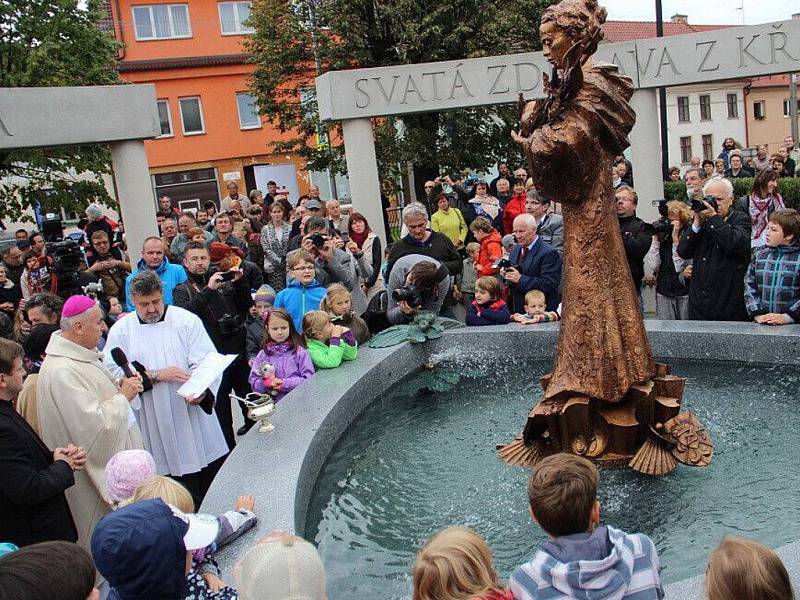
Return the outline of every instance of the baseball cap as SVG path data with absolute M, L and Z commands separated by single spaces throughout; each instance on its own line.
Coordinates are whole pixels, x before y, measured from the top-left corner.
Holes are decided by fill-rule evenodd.
M 306 209 L 321 209 L 322 207 L 321 202 L 315 199 L 312 199 L 307 202 L 305 206 Z
M 322 560 L 316 548 L 310 543 L 296 536 L 286 534 L 276 539 L 257 543 L 246 551 L 239 560 L 234 570 L 240 600 L 323 600 L 326 596 L 326 578 Z

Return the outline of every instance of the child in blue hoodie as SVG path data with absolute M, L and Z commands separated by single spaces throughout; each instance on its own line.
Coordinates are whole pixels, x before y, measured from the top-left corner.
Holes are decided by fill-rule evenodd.
M 301 334 L 303 316 L 310 311 L 319 309 L 320 304 L 326 293 L 326 288 L 315 279 L 315 261 L 313 256 L 302 248 L 287 254 L 287 268 L 289 275 L 289 282 L 287 287 L 278 293 L 273 306 L 285 309 L 292 317 L 296 330 Z
M 606 598 L 648 600 L 662 600 L 664 593 L 659 573 L 660 566 L 654 542 L 645 534 L 629 534 L 608 526 L 600 526 L 600 505 L 596 497 L 598 470 L 589 460 L 575 455 L 561 453 L 547 457 L 537 464 L 528 481 L 528 492 L 531 514 L 534 520 L 550 537 L 534 555 L 531 561 L 515 569 L 509 582 L 509 588 L 517 600 L 584 598 L 588 600 Z

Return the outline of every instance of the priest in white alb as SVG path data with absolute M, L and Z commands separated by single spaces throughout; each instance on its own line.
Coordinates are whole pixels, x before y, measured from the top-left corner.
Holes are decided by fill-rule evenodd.
M 198 317 L 180 307 L 164 305 L 162 283 L 153 271 L 142 271 L 133 278 L 130 290 L 135 311 L 122 318 L 109 330 L 104 361 L 113 374 L 121 375 L 122 371 L 111 358 L 111 351 L 118 346 L 143 376 L 145 389 L 140 408 L 135 410 L 145 448 L 153 455 L 158 473 L 171 476 L 189 489 L 198 507 L 228 453 L 228 448 L 213 408 L 213 400 L 220 383 L 219 379 L 200 397 L 184 398 L 177 393 L 206 355 L 216 350 Z

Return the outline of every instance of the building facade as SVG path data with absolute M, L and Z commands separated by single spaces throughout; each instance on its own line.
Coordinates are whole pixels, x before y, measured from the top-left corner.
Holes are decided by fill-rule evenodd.
M 775 153 L 783 142 L 785 137 L 791 134 L 789 75 L 778 75 L 753 79 L 747 95 L 747 120 L 750 143 L 753 147 L 765 144 L 770 154 Z M 798 109 L 800 112 L 800 101 L 798 101 Z
M 168 195 L 179 208 L 192 209 L 209 200 L 218 201 L 227 194 L 226 185 L 231 181 L 236 182 L 242 195 L 257 187 L 264 189 L 267 180 L 275 180 L 289 195 L 293 203 L 309 186 L 304 162 L 297 156 L 270 153 L 272 143 L 281 139 L 281 134 L 258 116 L 254 98 L 248 91 L 249 78 L 254 66 L 248 64 L 243 42 L 253 31 L 246 25 L 251 3 L 246 1 L 193 0 L 189 2 L 154 0 L 113 0 L 109 5 L 114 34 L 123 47 L 120 52 L 119 69 L 122 78 L 131 83 L 150 83 L 155 84 L 162 136 L 144 143 L 156 196 Z
M 745 93 L 746 81 L 731 81 L 712 85 L 696 85 L 669 88 L 667 92 L 667 116 L 670 165 L 678 166 L 685 170 L 693 157 L 713 160 L 720 154 L 725 138 L 731 137 L 744 147 L 748 144 L 745 111 Z

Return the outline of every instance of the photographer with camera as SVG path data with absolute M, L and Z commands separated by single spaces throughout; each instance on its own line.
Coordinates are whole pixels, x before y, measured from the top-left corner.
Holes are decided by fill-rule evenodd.
M 117 247 L 112 247 L 109 235 L 104 229 L 97 229 L 91 235 L 89 252 L 87 252 L 88 271 L 97 276 L 102 284 L 104 294 L 108 297 L 116 297 L 120 302 L 124 302 L 125 279 L 131 270 L 131 266 L 123 252 Z
M 693 220 L 693 213 L 684 202 L 676 200 L 668 202 L 662 199 L 659 203 L 658 209 L 662 218 L 650 225 L 654 240 L 648 258 L 652 260 L 653 278 L 647 283 L 656 287 L 656 317 L 663 320 L 688 320 L 688 295 L 693 261 L 681 258 L 676 251 L 681 237 Z
M 633 280 L 634 287 L 641 304 L 641 288 L 644 275 L 644 258 L 647 254 L 652 244 L 652 238 L 653 232 L 652 227 L 639 218 L 635 214 L 638 201 L 638 195 L 632 187 L 622 184 L 615 192 L 618 219 L 626 257 Z
M 329 221 L 323 216 L 313 216 L 308 219 L 304 229 L 305 233 L 299 247 L 315 258 L 316 280 L 325 287 L 333 283 L 340 283 L 346 287 L 351 294 L 354 313 L 359 317 L 367 311 L 367 303 L 366 296 L 359 283 L 359 277 L 369 279 L 372 275 L 372 269 L 371 256 L 365 256 L 358 248 L 356 244 L 347 244 L 344 250 L 338 247 L 342 240 L 330 235 Z
M 710 179 L 703 188 L 704 199 L 692 201 L 693 223 L 682 235 L 677 250 L 679 256 L 684 259 L 693 259 L 689 297 L 689 318 L 693 320 L 746 321 L 748 317 L 744 302 L 744 277 L 749 264 L 751 227 L 750 217 L 742 211 L 733 209 L 733 186 L 728 179 Z
M 440 262 L 420 254 L 409 254 L 395 261 L 387 286 L 389 293 L 387 319 L 392 325 L 411 323 L 419 312 L 431 312 L 438 315 L 450 289 L 451 279 L 447 268 Z
M 243 271 L 239 268 L 220 270 L 211 266 L 210 253 L 204 242 L 190 242 L 185 246 L 183 262 L 187 275 L 187 281 L 177 286 L 173 292 L 173 304 L 193 313 L 199 317 L 217 352 L 224 354 L 238 354 L 237 358 L 225 371 L 219 388 L 215 410 L 229 449 L 233 449 L 235 442 L 229 394 L 233 388 L 241 398 L 251 391 L 248 381 L 249 369 L 246 357 L 246 331 L 244 325 L 252 301 L 249 285 Z M 239 436 L 245 434 L 255 423 L 247 417 L 247 409 L 242 405 L 242 413 L 245 419 L 245 425 L 238 431 Z
M 547 311 L 556 311 L 559 303 L 559 286 L 561 278 L 562 262 L 558 251 L 538 237 L 536 219 L 531 215 L 526 213 L 516 217 L 513 222 L 513 233 L 517 242 L 506 263 L 499 264 L 501 276 L 509 286 L 508 301 L 511 313 L 525 313 L 525 295 L 532 290 L 539 290 L 545 294 Z

